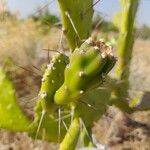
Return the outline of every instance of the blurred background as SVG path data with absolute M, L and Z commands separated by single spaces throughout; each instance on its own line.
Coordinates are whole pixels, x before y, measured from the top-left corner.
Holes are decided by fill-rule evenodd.
M 0 0 L 0 64 L 5 70 L 12 81 L 16 90 L 17 101 L 28 116 L 32 118 L 33 116 L 33 109 L 40 85 L 40 82 L 44 66 L 49 62 L 48 54 L 47 50 L 49 49 L 54 50 L 61 49 L 67 53 L 68 49 L 64 36 L 61 40 L 62 31 L 61 28 L 60 12 L 58 7 L 57 0 L 19 0 Z M 100 121 L 95 126 L 93 130 L 99 143 L 111 145 L 113 150 L 150 150 L 150 111 L 137 112 L 131 115 L 132 120 L 127 120 L 120 112 L 120 111 L 114 108 L 110 108 Z M 139 94 L 145 92 L 147 93 L 147 98 L 150 99 L 150 92 L 148 92 L 150 88 L 150 16 L 149 12 L 150 8 L 150 0 L 141 0 L 136 19 L 136 24 L 135 41 L 133 54 L 133 58 L 131 63 L 130 88 L 131 95 L 137 93 Z M 102 38 L 110 42 L 114 45 L 114 53 L 117 55 L 115 47 L 115 43 L 118 35 L 118 30 L 115 25 L 116 21 L 116 14 L 120 9 L 119 0 L 102 0 L 94 6 L 94 12 L 92 36 L 96 38 Z M 2 130 L 0 133 L 0 149 L 3 150 L 12 149 L 17 150 L 34 149 L 38 150 L 51 149 L 56 149 L 56 145 L 50 144 L 46 142 L 38 141 L 34 141 L 25 134 L 13 133 Z M 50 52 L 50 56 L 54 54 L 54 52 Z M 62 39 L 62 45 L 59 44 Z M 113 77 L 113 70 L 112 75 Z

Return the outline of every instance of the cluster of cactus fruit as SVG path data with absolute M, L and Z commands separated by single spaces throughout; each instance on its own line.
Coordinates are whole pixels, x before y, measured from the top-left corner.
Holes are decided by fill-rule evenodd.
M 106 76 L 115 64 L 116 60 L 112 53 L 112 47 L 108 46 L 101 40 L 95 42 L 92 38 L 88 38 L 80 47 L 81 48 L 76 48 L 69 58 L 66 54 L 59 53 L 53 58 L 50 64 L 48 64 L 42 79 L 41 89 L 39 94 L 39 98 L 35 109 L 36 113 L 35 119 L 31 127 L 31 132 L 33 137 L 40 138 L 51 141 L 55 142 L 62 141 L 66 133 L 67 137 L 67 130 L 65 126 L 70 126 L 74 120 L 82 120 L 82 122 L 87 129 L 92 127 L 94 122 L 98 120 L 101 115 L 105 112 L 110 94 L 109 90 L 104 88 L 99 90 L 100 85 L 104 87 L 104 81 Z M 71 118 L 67 117 L 63 120 L 59 120 L 67 113 L 64 112 L 70 112 L 67 114 L 73 114 L 69 117 Z M 60 121 L 65 124 L 64 126 L 59 126 Z M 59 115 L 60 109 L 61 111 Z
M 75 49 L 70 58 L 70 62 L 66 67 L 64 74 L 65 77 L 63 85 L 57 90 L 55 95 L 54 98 L 55 103 L 60 105 L 67 104 L 70 102 L 74 102 L 78 100 L 79 96 L 80 97 L 89 90 L 95 88 L 96 88 L 102 84 L 103 80 L 103 79 L 112 68 L 114 65 L 116 61 L 115 57 L 113 56 L 111 47 L 107 46 L 104 42 L 98 41 L 93 41 L 92 38 L 89 38 L 78 48 Z

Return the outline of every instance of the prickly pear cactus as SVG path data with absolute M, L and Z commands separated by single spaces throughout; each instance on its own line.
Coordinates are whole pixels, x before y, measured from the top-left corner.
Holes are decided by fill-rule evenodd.
M 93 0 L 58 0 L 59 5 L 60 7 L 61 15 L 63 26 L 63 31 L 66 37 L 70 47 L 73 50 L 77 47 L 81 45 L 82 41 L 83 40 L 88 38 L 90 34 L 92 25 L 93 7 L 92 8 Z
M 58 105 L 55 105 L 54 100 L 54 95 L 57 89 L 61 86 L 64 81 L 64 70 L 66 66 L 69 62 L 69 58 L 64 54 L 60 53 L 53 57 L 53 58 L 50 64 L 48 64 L 42 79 L 41 89 L 39 94 L 39 98 L 36 106 L 35 109 L 36 114 L 35 115 L 35 119 L 30 129 L 31 133 L 30 134 L 32 137 L 47 140 L 53 142 L 58 142 L 58 135 L 61 137 L 59 137 L 60 141 L 61 141 L 66 131 L 63 125 L 60 130 L 61 130 L 61 135 L 58 134 L 58 120 L 57 119 L 59 118 L 58 113 Z M 70 119 L 69 121 L 66 122 L 70 122 Z
M 90 38 L 84 42 L 81 46 L 80 48 L 76 48 L 72 55 L 70 59 L 70 63 L 68 65 L 65 70 L 65 80 L 63 84 L 56 92 L 54 99 L 56 104 L 67 104 L 68 102 L 72 102 L 76 100 L 84 94 L 90 89 L 95 88 L 102 84 L 103 80 L 103 79 L 112 68 L 115 64 L 116 60 L 112 53 L 111 47 L 108 46 L 104 43 L 100 41 L 94 41 Z

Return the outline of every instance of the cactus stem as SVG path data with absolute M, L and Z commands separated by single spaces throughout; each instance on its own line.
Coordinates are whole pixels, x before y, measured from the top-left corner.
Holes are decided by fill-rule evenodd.
M 74 118 L 73 121 L 72 121 L 67 133 L 64 138 L 61 144 L 60 143 L 60 147 L 59 150 L 74 150 L 78 141 L 79 136 L 80 132 L 80 122 L 78 118 Z

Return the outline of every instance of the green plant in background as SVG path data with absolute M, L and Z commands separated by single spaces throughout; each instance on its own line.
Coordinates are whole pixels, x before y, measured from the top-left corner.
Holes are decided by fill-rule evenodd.
M 75 0 L 58 0 L 61 12 L 63 26 L 63 30 L 69 45 L 72 52 L 69 57 L 64 54 L 59 53 L 53 57 L 50 64 L 48 64 L 43 76 L 41 87 L 35 109 L 35 117 L 33 121 L 30 120 L 22 113 L 15 100 L 14 91 L 10 82 L 0 69 L 0 86 L 1 90 L 0 99 L 0 127 L 14 131 L 27 131 L 31 137 L 54 142 L 61 142 L 59 150 L 75 150 L 80 134 L 85 147 L 94 147 L 95 145 L 92 139 L 92 132 L 91 130 L 95 122 L 106 112 L 108 105 L 115 105 L 125 112 L 133 112 L 137 103 L 137 100 L 132 100 L 130 104 L 125 100 L 130 97 L 128 93 L 129 87 L 129 80 L 128 82 L 129 75 L 130 63 L 132 56 L 132 49 L 134 41 L 134 21 L 139 2 L 139 0 L 121 0 L 122 8 L 123 12 L 121 12 L 122 18 L 121 26 L 119 27 L 120 37 L 117 48 L 118 48 L 119 55 L 118 59 L 119 63 L 115 79 L 111 79 L 108 74 L 114 66 L 116 62 L 116 58 L 112 55 L 112 48 L 100 40 L 96 41 L 89 37 L 92 27 L 93 5 L 93 0 Z M 18 118 L 20 118 L 19 124 L 18 122 Z
M 48 25 L 49 26 L 54 25 L 54 24 L 59 22 L 59 18 L 58 17 L 54 15 L 49 12 L 48 8 L 47 8 L 43 10 L 39 10 L 41 11 L 37 14 L 29 16 L 32 18 L 33 18 L 34 21 L 38 21 L 43 25 L 47 26 Z
M 19 107 L 16 101 L 15 92 L 11 82 L 10 82 L 5 74 L 2 69 L 1 67 L 0 69 L 0 103 L 0 128 L 8 129 L 14 131 L 27 131 L 29 130 L 29 126 L 31 122 L 23 113 Z M 19 123 L 18 121 L 19 118 Z
M 102 16 L 98 15 L 96 15 L 93 20 L 93 26 L 92 24 L 93 28 L 97 28 L 95 29 L 99 30 L 104 33 L 113 32 L 118 33 L 118 29 L 114 24 L 113 22 L 105 20 Z
M 131 112 L 134 110 L 130 108 L 127 100 L 125 100 L 129 98 L 128 89 L 129 91 L 129 80 L 130 68 L 130 64 L 132 56 L 133 47 L 134 41 L 134 31 L 135 33 L 134 27 L 134 23 L 137 10 L 139 4 L 139 0 L 120 0 L 120 1 L 122 8 L 122 12 L 119 13 L 119 14 L 122 19 L 122 21 L 123 22 L 119 23 L 119 19 L 117 25 L 119 29 L 120 33 L 120 35 L 117 47 L 118 51 L 118 56 L 119 54 L 118 61 L 118 66 L 116 73 L 116 78 L 118 83 L 119 80 L 119 84 L 116 85 L 113 95 L 114 96 L 112 100 L 113 103 L 122 110 L 126 112 Z

